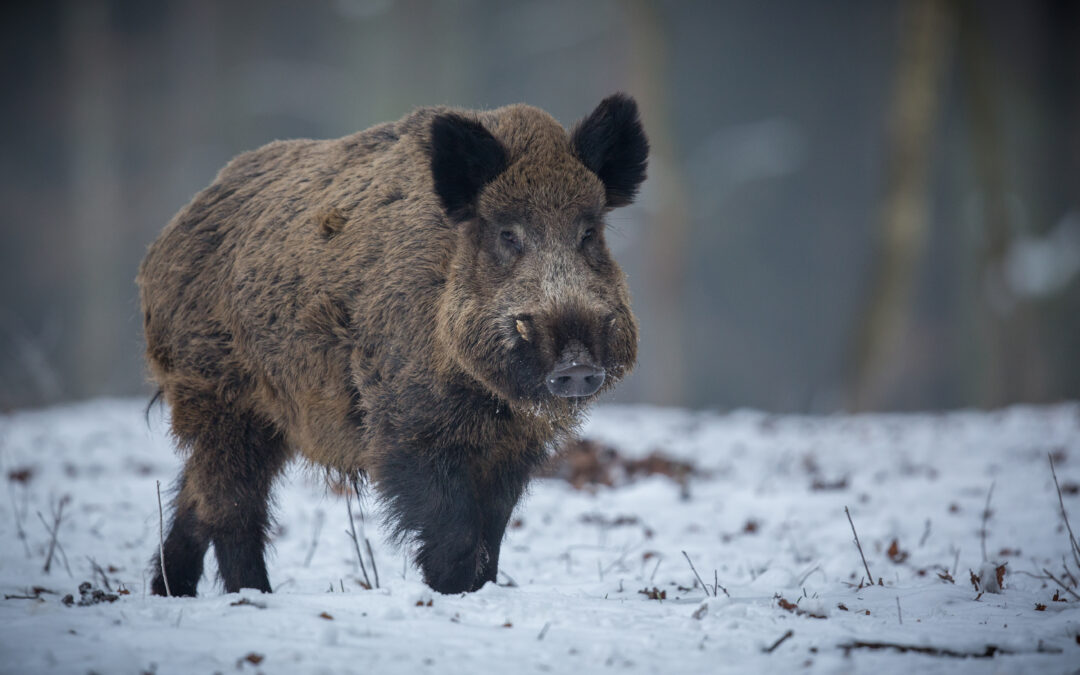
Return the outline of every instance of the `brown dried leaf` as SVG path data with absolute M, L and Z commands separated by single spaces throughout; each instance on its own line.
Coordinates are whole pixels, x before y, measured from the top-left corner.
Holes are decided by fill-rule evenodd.
M 999 588 L 1004 588 L 1004 580 L 1006 572 L 1007 563 L 1002 563 L 1004 564 L 998 566 L 995 570 L 997 582 Z
M 831 481 L 815 478 L 812 482 L 810 488 L 813 491 L 838 491 L 848 489 L 848 481 L 847 477 L 842 477 Z
M 812 613 L 799 607 L 796 603 L 792 603 L 778 594 L 774 596 L 774 597 L 781 608 L 800 616 L 807 616 L 811 618 L 823 619 L 826 618 L 824 615 Z
M 259 665 L 264 660 L 265 656 L 254 652 L 250 652 L 242 659 L 247 661 L 255 665 Z
M 32 467 L 22 467 L 13 469 L 8 472 L 8 481 L 20 483 L 25 485 L 33 478 L 34 470 Z
M 321 612 L 318 616 L 321 618 L 328 620 L 333 620 L 334 618 L 333 616 L 328 613 L 329 612 L 323 611 L 325 612 Z
M 587 439 L 578 439 L 565 444 L 548 464 L 540 469 L 536 475 L 544 477 L 561 478 L 577 489 L 598 485 L 612 486 L 626 484 L 637 478 L 662 474 L 684 485 L 689 476 L 701 474 L 693 464 L 672 459 L 661 453 L 655 452 L 640 460 L 631 460 L 623 457 L 613 448 L 599 442 Z
M 666 600 L 666 590 L 661 590 L 654 586 L 652 589 L 646 588 L 639 590 L 638 593 L 646 595 L 647 598 L 651 600 Z
M 909 553 L 900 549 L 897 539 L 894 538 L 886 552 L 889 559 L 896 564 L 900 564 L 906 561 L 909 557 Z
M 619 515 L 612 518 L 599 513 L 585 513 L 580 518 L 580 522 L 587 524 L 592 524 L 607 528 L 612 528 L 626 526 L 634 526 L 640 524 L 640 520 L 637 516 L 631 515 Z
M 230 606 L 250 606 L 254 607 L 258 609 L 266 609 L 266 604 L 259 602 L 250 600 L 247 598 L 242 598 L 234 602 L 230 603 Z
M 1035 611 L 1045 611 L 1046 609 L 1046 604 L 1036 603 L 1035 606 Z

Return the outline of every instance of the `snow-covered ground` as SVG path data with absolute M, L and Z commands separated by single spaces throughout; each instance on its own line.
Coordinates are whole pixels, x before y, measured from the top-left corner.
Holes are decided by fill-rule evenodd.
M 619 480 L 617 486 L 576 488 L 558 478 L 536 480 L 520 506 L 503 548 L 501 584 L 459 597 L 433 594 L 378 530 L 375 504 L 367 504 L 368 528 L 382 588 L 361 588 L 344 500 L 303 467 L 294 467 L 276 489 L 278 522 L 269 569 L 275 594 L 224 594 L 214 580 L 213 554 L 196 600 L 147 596 L 149 558 L 158 544 L 157 480 L 171 486 L 179 465 L 157 410 L 144 422 L 142 401 L 101 401 L 0 417 L 0 459 L 6 484 L 0 510 L 0 667 L 4 673 L 419 672 L 777 672 L 807 669 L 846 672 L 1069 672 L 1080 666 L 1080 604 L 1043 578 L 1045 569 L 1062 579 L 1064 560 L 1073 564 L 1047 456 L 1052 452 L 1072 524 L 1080 527 L 1080 404 L 929 415 L 791 417 L 742 412 L 721 415 L 635 407 L 598 409 L 583 434 L 636 459 L 658 450 L 697 466 L 684 487 L 663 474 Z M 1006 562 L 1003 593 L 978 593 L 969 578 L 985 566 L 984 582 Z M 103 573 L 118 600 L 78 607 L 80 582 L 106 591 Z M 849 508 L 876 585 L 870 587 L 844 511 Z M 50 572 L 44 572 L 55 510 L 65 501 Z M 706 597 L 682 551 L 710 587 L 715 579 L 731 594 Z M 987 494 L 993 484 L 984 549 L 980 534 Z

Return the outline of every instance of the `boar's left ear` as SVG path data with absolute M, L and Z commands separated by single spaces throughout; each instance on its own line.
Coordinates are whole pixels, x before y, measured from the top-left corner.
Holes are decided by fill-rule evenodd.
M 434 181 L 434 188 L 445 210 L 452 220 L 459 221 L 465 220 L 475 215 L 476 200 L 482 188 L 507 168 L 508 160 L 506 148 L 480 123 L 450 112 L 435 117 L 431 127 L 432 139 L 431 168 Z
M 575 154 L 582 163 L 599 177 L 605 186 L 608 206 L 613 208 L 627 205 L 633 201 L 640 185 L 645 177 L 649 146 L 640 121 L 637 104 L 632 97 L 619 93 L 604 99 L 592 113 L 575 127 L 571 135 L 571 143 Z

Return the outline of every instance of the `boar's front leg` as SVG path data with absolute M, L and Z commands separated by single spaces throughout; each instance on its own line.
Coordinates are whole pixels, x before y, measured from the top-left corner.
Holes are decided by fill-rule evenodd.
M 528 481 L 531 463 L 509 461 L 489 469 L 486 480 L 482 481 L 481 492 L 484 496 L 483 511 L 483 546 L 486 554 L 476 586 L 480 587 L 487 582 L 497 582 L 497 576 L 501 545 L 509 519 Z
M 423 572 L 426 583 L 438 592 L 450 594 L 477 590 L 487 581 L 493 581 L 497 572 L 499 549 L 508 518 L 524 486 L 524 482 L 511 480 L 483 481 L 476 478 L 470 451 L 460 448 L 448 448 L 435 452 L 401 448 L 383 458 L 378 472 L 377 487 L 394 520 L 396 533 L 403 538 L 412 535 L 417 545 L 416 562 Z

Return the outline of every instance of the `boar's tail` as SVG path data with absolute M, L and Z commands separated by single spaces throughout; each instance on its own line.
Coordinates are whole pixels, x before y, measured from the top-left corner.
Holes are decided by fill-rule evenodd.
M 144 418 L 149 429 L 149 416 L 150 412 L 154 405 L 162 401 L 163 389 L 159 387 L 155 392 L 151 398 L 144 411 Z

